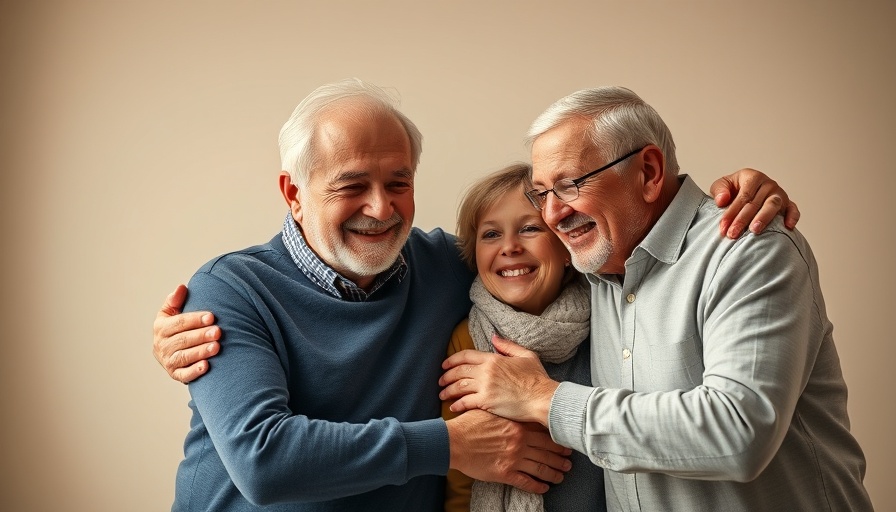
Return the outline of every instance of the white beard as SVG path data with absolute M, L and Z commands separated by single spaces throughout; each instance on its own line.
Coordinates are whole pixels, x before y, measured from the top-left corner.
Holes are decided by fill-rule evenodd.
M 409 232 L 408 224 L 396 214 L 390 220 L 378 223 L 370 219 L 360 220 L 349 220 L 336 231 L 321 229 L 314 215 L 310 215 L 307 209 L 304 213 L 304 220 L 307 225 L 315 227 L 311 230 L 305 230 L 304 235 L 316 250 L 319 257 L 336 270 L 350 278 L 357 276 L 369 277 L 374 276 L 388 269 L 396 260 L 407 239 Z M 354 229 L 368 229 L 375 230 L 377 225 L 401 225 L 400 230 L 392 238 L 376 243 L 368 243 L 353 247 L 345 243 L 342 236 L 348 226 Z

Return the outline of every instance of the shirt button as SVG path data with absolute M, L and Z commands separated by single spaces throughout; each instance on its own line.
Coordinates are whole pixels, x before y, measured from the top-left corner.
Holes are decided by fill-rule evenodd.
M 635 294 L 631 293 L 627 295 L 626 299 L 628 303 L 632 303 L 634 302 L 636 297 Z
M 623 359 L 628 360 L 631 356 L 631 351 L 627 348 L 626 348 L 622 351 Z

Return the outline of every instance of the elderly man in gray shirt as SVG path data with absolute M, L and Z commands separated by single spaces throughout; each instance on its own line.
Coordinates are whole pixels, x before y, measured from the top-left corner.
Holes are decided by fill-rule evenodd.
M 548 426 L 555 441 L 588 455 L 594 463 L 607 469 L 607 499 L 610 510 L 641 511 L 817 511 L 872 510 L 864 485 L 865 459 L 848 426 L 847 393 L 822 296 L 816 262 L 805 238 L 775 221 L 761 234 L 748 233 L 734 240 L 717 235 L 721 210 L 685 176 L 679 176 L 672 136 L 657 112 L 631 91 L 616 86 L 578 91 L 549 107 L 531 126 L 534 189 L 526 194 L 568 248 L 575 267 L 587 274 L 592 286 L 592 387 L 551 381 L 534 355 L 507 340 L 493 339 L 498 354 L 461 352 L 446 360 L 442 398 L 457 398 L 452 410 L 479 408 L 519 421 L 533 421 Z

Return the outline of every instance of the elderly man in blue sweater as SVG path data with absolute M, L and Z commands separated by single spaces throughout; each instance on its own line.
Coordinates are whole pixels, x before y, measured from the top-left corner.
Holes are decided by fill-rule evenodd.
M 314 510 L 441 510 L 445 475 L 450 466 L 478 479 L 508 483 L 532 492 L 543 492 L 569 468 L 568 450 L 553 443 L 545 430 L 509 421 L 478 410 L 447 421 L 441 419 L 438 380 L 451 331 L 470 309 L 468 290 L 474 276 L 462 263 L 453 237 L 438 229 L 428 233 L 411 227 L 414 213 L 414 177 L 421 149 L 421 134 L 380 89 L 355 79 L 317 88 L 297 108 L 280 133 L 282 169 L 279 187 L 289 207 L 281 232 L 264 244 L 219 256 L 200 268 L 191 280 L 185 315 L 176 315 L 187 291 L 182 286 L 169 297 L 154 326 L 156 356 L 176 379 L 190 382 L 192 419 L 176 481 L 175 511 Z M 204 358 L 217 353 L 214 371 L 196 380 L 208 367 Z

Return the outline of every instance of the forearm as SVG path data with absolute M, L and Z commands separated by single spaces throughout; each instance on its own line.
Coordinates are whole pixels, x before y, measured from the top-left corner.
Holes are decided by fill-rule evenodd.
M 221 457 L 234 484 L 252 502 L 258 504 L 329 500 L 363 493 L 387 485 L 400 485 L 417 476 L 431 474 L 444 474 L 447 470 L 447 434 L 442 420 L 402 423 L 394 419 L 373 420 L 365 424 L 351 424 L 310 419 L 306 417 L 286 414 L 263 415 L 250 414 L 245 422 L 225 422 L 213 414 L 211 419 L 204 415 L 215 449 Z
M 757 412 L 742 414 L 743 403 L 736 403 L 724 394 L 701 386 L 688 392 L 635 393 L 629 390 L 592 388 L 564 382 L 554 396 L 549 423 L 552 436 L 556 442 L 588 455 L 592 462 L 607 469 L 620 472 L 659 472 L 680 477 L 713 480 L 749 480 L 757 467 L 764 467 L 773 451 L 756 445 L 762 439 L 773 440 L 769 427 L 774 424 L 773 418 L 760 418 Z
M 391 418 L 370 419 L 337 413 L 329 401 L 320 399 L 324 392 L 320 379 L 308 377 L 300 366 L 291 365 L 287 354 L 295 342 L 278 338 L 277 325 L 259 311 L 257 301 L 216 281 L 212 275 L 191 280 L 191 300 L 186 307 L 209 310 L 215 313 L 225 334 L 220 355 L 216 357 L 212 371 L 189 386 L 197 412 L 198 430 L 206 430 L 231 479 L 248 500 L 258 504 L 324 500 L 359 494 L 387 485 L 400 485 L 417 476 L 447 473 L 449 460 L 447 427 L 441 418 L 403 422 Z M 338 391 L 330 387 L 328 396 L 338 396 Z

